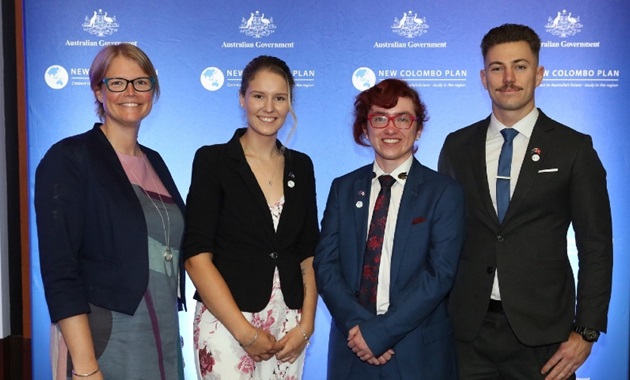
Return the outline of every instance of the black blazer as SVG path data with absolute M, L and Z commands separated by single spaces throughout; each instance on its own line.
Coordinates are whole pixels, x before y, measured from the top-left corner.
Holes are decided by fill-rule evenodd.
M 314 175 L 312 162 L 308 156 L 294 150 L 284 149 L 285 162 L 283 180 L 285 203 L 276 233 L 266 200 L 245 158 L 239 139 L 245 133 L 245 129 L 238 129 L 228 143 L 202 147 L 197 151 L 194 159 L 190 189 L 187 198 L 186 230 L 184 244 L 185 259 L 204 252 L 212 252 L 213 262 L 225 280 L 240 310 L 250 312 L 261 311 L 267 304 L 271 295 L 274 270 L 278 266 L 284 300 L 291 309 L 301 309 L 303 302 L 303 287 L 300 262 L 313 255 L 319 236 Z M 200 300 L 199 295 L 195 293 L 195 299 Z
M 502 302 L 507 317 L 518 339 L 526 345 L 536 346 L 566 341 L 574 324 L 606 332 L 608 307 L 611 293 L 612 263 L 612 237 L 611 214 L 606 183 L 606 173 L 593 147 L 591 138 L 551 119 L 540 111 L 507 213 L 500 225 L 491 200 L 486 173 L 485 141 L 490 118 L 450 134 L 446 139 L 439 160 L 439 171 L 456 179 L 464 186 L 466 202 L 466 239 L 450 301 L 450 309 L 457 339 L 470 342 L 477 335 L 487 310 L 494 276 L 494 269 L 498 268 Z M 570 223 L 574 227 L 579 261 L 577 308 L 574 279 L 567 252 L 567 231 Z M 533 158 L 535 150 L 541 159 Z
M 76 315 L 91 312 L 88 303 L 130 315 L 134 313 L 145 292 L 149 277 L 147 227 L 142 207 L 113 148 L 100 128 L 101 124 L 97 122 L 91 131 L 64 139 L 52 146 L 37 167 L 35 183 L 35 202 L 41 271 L 48 308 L 53 322 Z M 158 153 L 144 146 L 140 146 L 166 188 L 183 213 L 184 209 L 183 201 L 164 162 Z M 180 294 L 184 295 L 183 259 L 180 263 Z M 183 297 L 180 301 L 180 310 L 184 302 Z

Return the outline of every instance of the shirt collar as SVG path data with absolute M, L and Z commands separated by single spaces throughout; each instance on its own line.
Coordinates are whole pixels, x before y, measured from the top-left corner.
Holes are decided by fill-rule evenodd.
M 402 185 L 405 183 L 407 176 L 400 174 L 404 173 L 408 174 L 412 165 L 413 161 L 413 154 L 400 165 L 390 173 L 385 173 L 378 165 L 376 161 L 374 161 L 373 166 L 373 172 L 375 175 L 372 181 L 374 182 L 378 177 L 382 175 L 387 174 L 391 175 L 396 181 Z
M 535 106 L 527 115 L 512 126 L 512 128 L 516 130 L 523 135 L 529 139 L 531 136 L 534 126 L 539 115 L 539 110 Z M 492 136 L 493 137 L 499 134 L 503 129 L 508 127 L 504 126 L 492 113 L 489 128 L 489 137 Z

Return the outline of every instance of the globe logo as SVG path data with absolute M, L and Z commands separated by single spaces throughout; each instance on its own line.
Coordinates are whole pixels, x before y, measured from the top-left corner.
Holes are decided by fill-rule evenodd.
M 67 85 L 69 77 L 67 71 L 61 66 L 57 65 L 53 65 L 48 68 L 45 73 L 45 80 L 48 86 L 56 90 L 61 89 Z
M 376 81 L 376 76 L 374 72 L 370 68 L 366 67 L 360 67 L 354 71 L 352 78 L 352 82 L 355 88 L 360 91 L 363 91 L 375 85 Z
M 225 79 L 224 75 L 220 69 L 216 67 L 209 67 L 204 69 L 200 77 L 201 84 L 206 90 L 211 91 L 216 91 L 222 87 Z

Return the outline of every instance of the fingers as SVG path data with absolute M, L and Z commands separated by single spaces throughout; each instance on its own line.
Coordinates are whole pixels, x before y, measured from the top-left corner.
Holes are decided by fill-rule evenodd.
M 279 361 L 284 362 L 288 362 L 293 363 L 302 353 L 306 347 L 308 342 L 304 338 L 299 330 L 293 329 L 278 342 L 283 344 L 283 348 L 276 353 L 276 357 Z

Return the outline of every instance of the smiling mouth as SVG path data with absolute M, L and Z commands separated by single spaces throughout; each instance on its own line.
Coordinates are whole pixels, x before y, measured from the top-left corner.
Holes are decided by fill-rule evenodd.
M 138 103 L 122 103 L 119 105 L 127 107 L 137 107 L 141 105 Z
M 259 120 L 264 121 L 262 122 L 270 123 L 276 120 L 276 118 L 274 117 L 268 117 L 258 116 Z
M 394 144 L 399 142 L 400 140 L 401 139 L 389 138 L 387 139 L 383 139 L 382 141 L 389 144 Z

